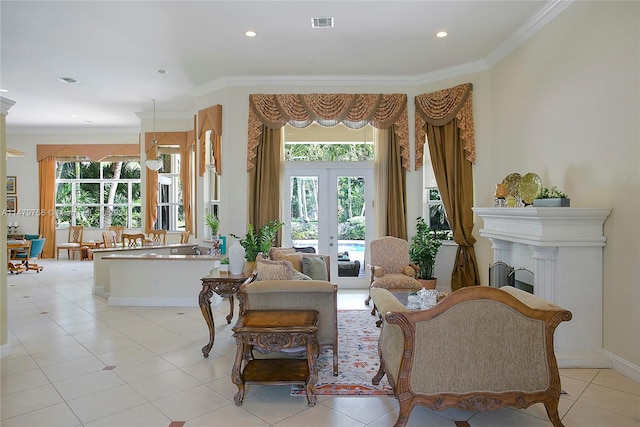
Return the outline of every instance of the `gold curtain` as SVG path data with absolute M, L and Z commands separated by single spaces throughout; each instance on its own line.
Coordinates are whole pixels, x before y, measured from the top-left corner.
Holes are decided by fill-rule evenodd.
M 193 148 L 195 144 L 194 131 L 187 131 L 187 143 L 185 147 L 181 147 L 180 154 L 181 158 L 180 165 L 180 178 L 182 182 L 182 200 L 185 219 L 185 231 L 193 232 L 193 220 L 192 197 L 192 184 L 193 162 Z
M 206 162 L 208 158 L 208 153 L 206 153 L 206 132 L 211 130 L 211 147 L 214 155 L 216 172 L 221 176 L 221 145 L 222 123 L 222 105 L 215 105 L 198 112 L 198 137 L 199 143 L 198 147 L 199 157 L 199 175 L 203 176 L 206 169 Z
M 284 155 L 281 139 L 281 128 L 276 129 L 263 129 L 261 133 L 261 140 L 254 159 L 255 166 L 249 172 L 249 195 L 248 214 L 249 222 L 257 229 L 273 220 L 280 220 L 281 216 L 280 208 L 281 186 L 281 167 Z M 276 242 L 276 247 L 281 245 L 281 235 L 279 231 Z
M 154 228 L 155 223 L 157 219 L 158 195 L 159 185 L 158 176 L 158 172 L 146 168 L 146 201 L 145 230 L 149 231 Z M 181 163 L 183 160 L 182 153 L 190 150 L 190 146 L 188 137 L 189 131 L 183 131 L 181 132 L 158 132 L 155 134 L 158 147 L 179 147 L 181 155 Z M 145 148 L 146 158 L 148 158 L 153 147 L 153 143 L 154 133 L 145 133 Z M 183 198 L 185 197 L 184 192 L 185 182 L 191 185 L 192 179 L 190 167 L 187 170 L 189 175 L 184 177 L 181 171 L 181 180 L 183 180 Z M 185 219 L 186 217 L 186 209 L 185 211 Z
M 359 129 L 369 124 L 378 129 L 387 129 L 392 128 L 401 151 L 402 165 L 407 171 L 410 167 L 410 157 L 408 131 L 407 98 L 406 94 L 284 94 L 280 95 L 266 94 L 251 94 L 249 102 L 247 170 L 251 170 L 255 165 L 256 149 L 260 145 L 263 128 L 278 129 L 288 124 L 302 129 L 313 122 L 326 126 L 333 126 L 339 123 L 353 129 Z
M 274 141 L 272 137 L 265 138 L 264 133 L 269 129 L 281 129 L 286 123 L 302 129 L 313 122 L 326 126 L 332 126 L 341 123 L 350 128 L 357 129 L 370 124 L 376 129 L 386 132 L 391 136 L 386 138 L 393 147 L 389 149 L 389 164 L 381 167 L 389 168 L 389 180 L 380 183 L 386 186 L 385 193 L 390 195 L 393 200 L 381 199 L 377 203 L 387 203 L 386 223 L 383 227 L 384 233 L 407 239 L 406 218 L 406 172 L 410 167 L 407 104 L 407 94 L 286 94 L 280 95 L 252 94 L 249 101 L 247 169 L 251 173 L 264 158 L 259 158 L 259 149 L 264 140 Z M 250 190 L 249 195 L 250 213 L 249 219 L 253 219 L 252 213 L 261 205 L 254 204 L 258 196 L 253 192 L 260 190 L 250 177 Z M 259 179 L 265 172 L 260 172 L 254 178 Z M 279 186 L 278 198 L 273 201 L 278 204 L 279 213 Z M 279 162 L 283 161 L 280 153 Z M 273 209 L 270 215 L 277 211 Z
M 472 234 L 473 228 L 473 175 L 472 164 L 475 160 L 475 145 L 473 131 L 472 102 L 472 84 L 464 84 L 453 88 L 415 97 L 416 111 L 416 169 L 422 165 L 422 157 L 425 135 L 428 142 L 433 169 L 446 213 L 458 247 L 451 278 L 451 290 L 456 290 L 466 286 L 480 285 L 480 283 L 474 247 L 475 239 Z
M 56 241 L 55 236 L 55 227 L 56 209 L 55 205 L 56 189 L 56 159 L 53 155 L 39 160 L 39 204 L 41 211 L 46 214 L 39 216 L 39 234 L 46 239 L 41 256 L 43 258 L 53 258 L 55 254 Z

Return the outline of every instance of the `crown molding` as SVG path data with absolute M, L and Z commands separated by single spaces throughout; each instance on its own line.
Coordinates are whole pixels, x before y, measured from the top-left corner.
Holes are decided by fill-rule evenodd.
M 5 116 L 8 115 L 8 114 L 9 109 L 17 102 L 10 99 L 4 97 L 0 97 L 0 114 Z
M 546 3 L 538 12 L 522 25 L 485 58 L 489 68 L 491 68 L 501 61 L 513 51 L 550 22 L 575 1 L 573 0 L 551 0 Z

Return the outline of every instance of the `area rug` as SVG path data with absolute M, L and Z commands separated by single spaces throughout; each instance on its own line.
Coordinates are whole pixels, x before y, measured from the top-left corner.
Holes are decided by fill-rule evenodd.
M 393 394 L 385 375 L 379 385 L 374 386 L 371 381 L 379 369 L 378 340 L 380 329 L 375 326 L 376 318 L 370 314 L 370 310 L 338 310 L 338 342 L 339 372 L 338 376 L 333 376 L 333 354 L 331 350 L 325 350 L 320 353 L 318 360 L 318 380 L 315 387 L 315 394 L 320 395 L 343 395 L 358 396 L 389 395 Z M 297 386 L 293 385 L 291 391 L 291 396 L 305 395 L 304 386 Z

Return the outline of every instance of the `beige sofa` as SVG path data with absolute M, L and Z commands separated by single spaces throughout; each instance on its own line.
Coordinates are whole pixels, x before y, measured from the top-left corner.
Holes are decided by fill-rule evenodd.
M 308 309 L 317 310 L 319 314 L 319 319 L 317 335 L 317 339 L 320 349 L 331 348 L 333 355 L 333 374 L 338 376 L 338 346 L 337 323 L 337 285 L 327 281 L 313 280 L 260 280 L 258 281 L 247 281 L 242 285 L 238 294 L 241 315 L 247 310 L 273 310 Z
M 407 309 L 387 289 L 371 288 L 371 295 L 375 305 L 384 316 L 379 343 L 381 366 L 372 383 L 377 384 L 386 375 L 400 404 L 400 414 L 394 426 L 405 426 L 413 406 L 424 405 L 436 411 L 451 407 L 469 410 L 491 410 L 507 406 L 525 408 L 537 402 L 543 403 L 554 426 L 562 426 L 558 411 L 558 404 L 561 391 L 560 380 L 553 345 L 554 330 L 560 323 L 571 319 L 571 312 L 532 295 L 512 287 L 493 288 L 484 286 L 473 286 L 456 291 L 429 310 L 413 312 Z

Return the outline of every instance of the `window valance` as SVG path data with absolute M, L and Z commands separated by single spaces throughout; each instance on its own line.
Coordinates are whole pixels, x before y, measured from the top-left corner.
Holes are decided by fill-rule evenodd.
M 415 158 L 415 169 L 418 170 L 423 165 L 423 153 L 426 131 L 426 123 L 436 126 L 441 126 L 455 119 L 460 132 L 460 137 L 464 143 L 463 148 L 467 153 L 466 158 L 470 163 L 475 163 L 475 143 L 472 104 L 472 91 L 473 87 L 471 83 L 461 85 L 427 94 L 419 95 L 415 97 L 416 114 L 415 125 L 416 137 Z
M 184 131 L 180 132 L 156 132 L 156 137 L 158 146 L 177 146 L 184 150 L 190 147 L 192 140 L 188 139 L 188 131 Z M 145 153 L 149 153 L 152 147 L 153 140 L 154 134 L 151 132 L 145 132 Z
M 66 145 L 58 144 L 37 144 L 37 162 L 47 157 L 84 158 L 97 162 L 102 161 L 112 156 L 117 156 L 135 158 L 139 158 L 140 154 L 140 148 L 138 144 L 70 144 Z
M 333 126 L 339 123 L 353 129 L 359 129 L 369 124 L 379 129 L 387 129 L 393 126 L 397 144 L 401 147 L 402 166 L 406 169 L 410 169 L 410 160 L 408 130 L 407 94 L 251 94 L 249 101 L 247 170 L 254 168 L 254 160 L 262 131 L 262 126 L 272 129 L 278 129 L 287 124 L 300 128 L 306 127 L 314 121 L 325 126 Z
M 199 154 L 199 173 L 202 177 L 206 168 L 206 159 L 209 157 L 206 152 L 206 143 L 205 139 L 207 130 L 212 132 L 211 138 L 212 150 L 214 151 L 215 167 L 218 174 L 221 174 L 221 145 L 222 123 L 222 105 L 218 104 L 199 111 L 197 116 L 198 122 L 198 130 L 199 144 L 198 148 Z

